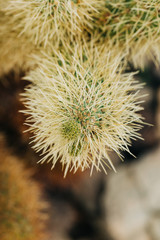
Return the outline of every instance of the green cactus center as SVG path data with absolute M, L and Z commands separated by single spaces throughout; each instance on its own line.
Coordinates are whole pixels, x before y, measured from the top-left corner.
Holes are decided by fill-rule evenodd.
M 69 140 L 73 140 L 77 139 L 77 137 L 81 134 L 81 130 L 79 122 L 78 124 L 75 120 L 71 120 L 69 121 L 68 121 L 62 124 L 62 129 L 61 129 L 63 137 Z
M 68 153 L 72 156 L 76 156 L 76 157 L 81 153 L 82 147 L 81 143 L 80 142 L 76 143 L 78 142 L 74 142 L 70 148 L 69 147 Z

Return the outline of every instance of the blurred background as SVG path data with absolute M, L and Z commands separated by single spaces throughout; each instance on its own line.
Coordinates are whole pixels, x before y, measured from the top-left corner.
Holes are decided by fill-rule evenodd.
M 26 169 L 32 169 L 34 173 L 32 177 L 39 185 L 43 193 L 42 198 L 49 203 L 47 214 L 49 217 L 45 226 L 46 230 L 49 234 L 47 240 L 160 240 L 160 70 L 157 70 L 152 63 L 144 71 L 137 74 L 138 80 L 146 83 L 140 94 L 145 95 L 143 104 L 144 110 L 140 113 L 144 116 L 145 122 L 151 124 L 152 126 L 145 124 L 141 132 L 144 141 L 140 140 L 133 142 L 130 151 L 137 157 L 135 158 L 124 151 L 124 163 L 113 154 L 112 158 L 118 173 L 108 170 L 108 176 L 101 172 L 97 173 L 96 170 L 90 178 L 90 171 L 80 172 L 80 171 L 75 174 L 70 173 L 64 179 L 60 163 L 51 171 L 51 165 L 46 163 L 42 165 L 36 163 L 40 160 L 39 155 L 34 152 L 30 143 L 29 145 L 31 134 L 28 132 L 23 132 L 28 129 L 24 124 L 25 120 L 25 116 L 18 111 L 25 109 L 20 100 L 20 96 L 28 82 L 22 79 L 24 75 L 22 72 L 17 74 L 13 72 L 1 77 L 0 84 L 0 135 L 7 152 L 10 156 L 18 157 L 18 161 L 22 161 Z M 0 161 L 2 161 L 3 156 L 0 151 Z

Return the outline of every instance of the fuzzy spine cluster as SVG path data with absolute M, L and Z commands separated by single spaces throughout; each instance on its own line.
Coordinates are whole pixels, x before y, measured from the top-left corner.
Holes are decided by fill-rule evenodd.
M 48 56 L 35 71 L 32 71 L 28 77 L 32 83 L 26 90 L 24 94 L 24 102 L 27 108 L 24 112 L 30 115 L 27 122 L 30 126 L 30 130 L 34 133 L 34 148 L 38 151 L 42 151 L 44 155 L 40 162 L 51 161 L 54 167 L 57 161 L 60 161 L 65 169 L 65 176 L 69 169 L 76 172 L 79 167 L 83 170 L 91 167 L 91 173 L 95 167 L 98 171 L 102 168 L 106 171 L 104 165 L 111 166 L 114 170 L 114 167 L 109 156 L 110 150 L 114 151 L 121 157 L 120 150 L 125 150 L 129 151 L 128 147 L 131 143 L 131 139 L 140 138 L 138 131 L 141 127 L 142 120 L 138 112 L 142 108 L 136 103 L 140 100 L 137 95 L 137 91 L 142 85 L 134 83 L 133 74 L 124 74 L 121 64 L 121 56 L 112 57 L 113 52 L 106 55 L 105 50 L 99 49 L 86 50 L 87 55 L 84 62 L 82 55 L 82 51 L 78 50 L 66 60 L 61 54 L 56 57 Z M 102 57 L 98 57 L 100 51 Z

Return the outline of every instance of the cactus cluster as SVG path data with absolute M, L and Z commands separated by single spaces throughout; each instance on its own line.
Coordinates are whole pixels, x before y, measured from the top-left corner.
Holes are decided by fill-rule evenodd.
M 25 113 L 29 115 L 27 122 L 34 135 L 33 144 L 36 151 L 40 151 L 43 156 L 39 162 L 52 161 L 53 167 L 59 159 L 65 168 L 65 176 L 69 169 L 76 171 L 78 168 L 85 169 L 91 167 L 91 173 L 94 167 L 98 170 L 109 164 L 114 168 L 108 154 L 113 149 L 121 158 L 121 151 L 128 150 L 132 139 L 141 137 L 138 132 L 142 123 L 142 118 L 138 112 L 142 109 L 138 97 L 138 91 L 141 86 L 134 80 L 134 73 L 125 73 L 128 61 L 132 62 L 134 66 L 144 68 L 148 61 L 153 60 L 157 67 L 160 61 L 160 0 L 154 0 L 38 0 L 10 0 L 4 1 L 0 0 L 0 42 L 1 46 L 0 55 L 0 75 L 14 68 L 19 68 L 25 71 L 29 70 L 25 77 L 31 84 L 24 90 L 23 101 L 26 107 Z

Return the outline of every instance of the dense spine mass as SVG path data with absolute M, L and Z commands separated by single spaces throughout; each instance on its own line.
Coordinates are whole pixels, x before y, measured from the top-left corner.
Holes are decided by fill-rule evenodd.
M 11 18 L 11 23 L 13 28 L 16 32 L 18 31 L 21 35 L 25 35 L 31 38 L 34 43 L 39 46 L 48 47 L 49 44 L 61 44 L 64 46 L 69 45 L 69 42 L 74 40 L 76 38 L 77 40 L 77 35 L 83 36 L 84 31 L 91 32 L 93 28 L 92 22 L 95 15 L 96 15 L 105 3 L 101 0 L 80 0 L 75 1 L 71 0 L 60 0 L 56 1 L 48 0 L 33 0 L 35 1 L 27 0 L 8 0 L 8 4 L 4 10 Z M 67 38 L 68 44 L 66 41 Z
M 104 36 L 111 38 L 115 38 L 115 40 L 122 42 L 130 40 L 130 38 L 136 41 L 142 37 L 148 38 L 152 34 L 160 34 L 156 32 L 159 27 L 160 18 L 159 7 L 158 1 L 153 0 L 149 1 L 144 0 L 138 1 L 140 0 L 130 0 L 132 1 L 122 0 L 119 1 L 115 0 L 109 1 L 105 1 L 104 18 L 99 19 L 104 23 L 105 28 Z
M 159 58 L 160 28 L 160 1 L 154 0 L 119 0 L 121 1 L 115 0 L 109 1 L 105 1 L 105 6 L 97 22 L 98 28 L 97 28 L 100 34 L 99 40 L 103 43 L 106 41 L 110 42 L 112 46 L 114 45 L 117 49 L 122 48 L 128 53 L 128 59 L 133 63 L 135 67 L 139 67 L 144 68 L 146 62 L 146 58 L 149 60 L 153 60 L 155 64 L 159 65 Z
M 65 175 L 70 168 L 75 171 L 79 168 L 83 169 L 91 167 L 91 173 L 94 167 L 99 171 L 102 167 L 105 171 L 104 165 L 109 165 L 114 169 L 108 153 L 113 150 L 120 156 L 120 150 L 128 150 L 128 145 L 132 144 L 130 140 L 141 136 L 136 131 L 141 128 L 141 117 L 137 112 L 142 108 L 137 105 L 138 98 L 137 91 L 141 86 L 133 80 L 133 74 L 124 74 L 121 64 L 121 57 L 113 57 L 113 52 L 106 53 L 105 49 L 86 49 L 86 55 L 82 57 L 82 51 L 76 49 L 74 55 L 67 59 L 67 60 L 60 54 L 55 57 L 47 57 L 42 63 L 40 67 L 30 73 L 28 77 L 32 83 L 26 90 L 24 94 L 24 102 L 28 110 L 24 112 L 29 114 L 28 123 L 31 127 L 30 130 L 34 133 L 35 137 L 33 141 L 35 150 L 43 152 L 44 156 L 40 162 L 52 161 L 53 167 L 59 159 L 65 167 Z

